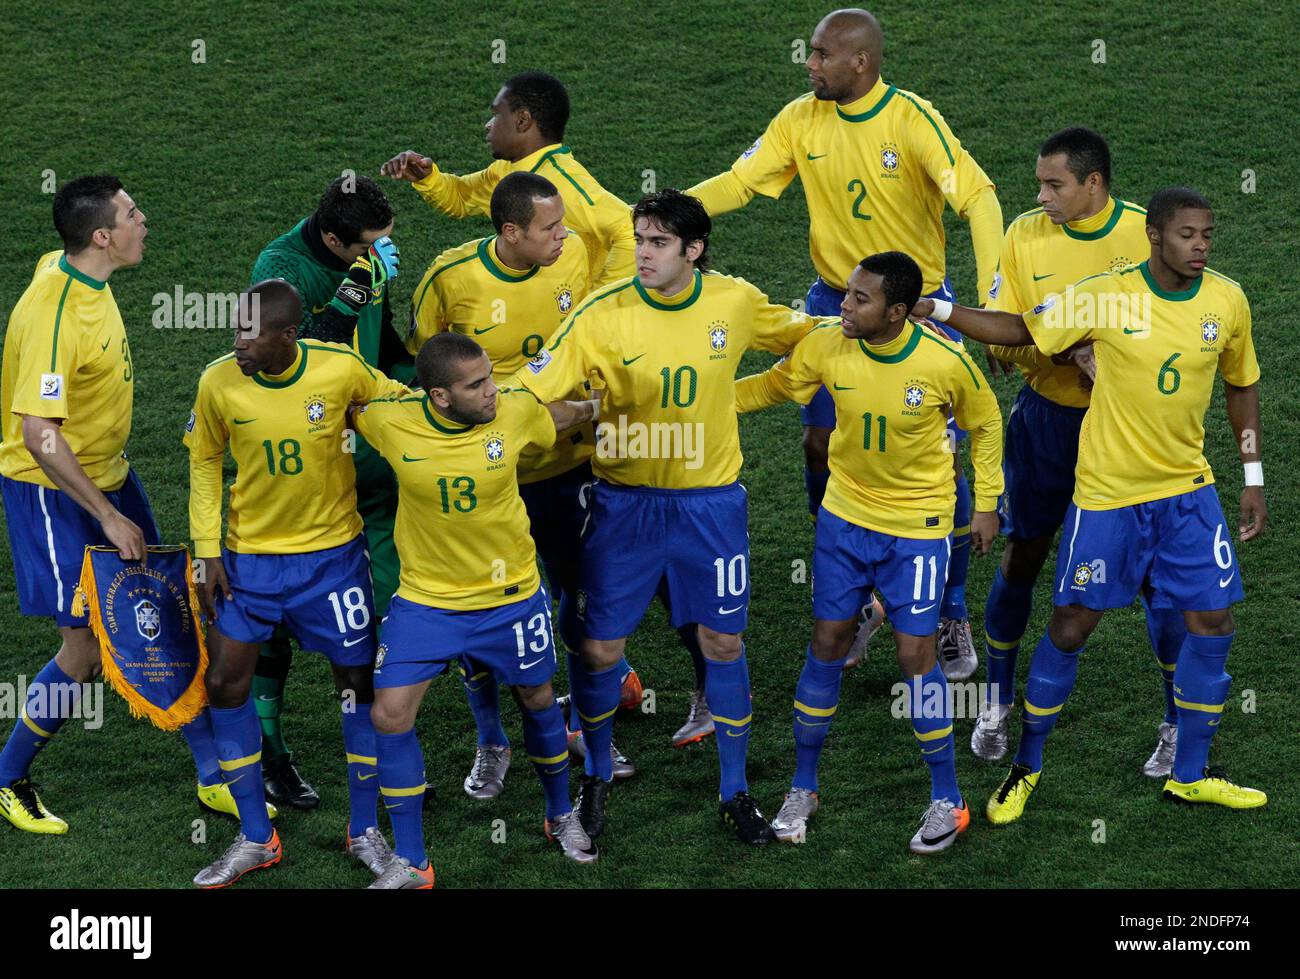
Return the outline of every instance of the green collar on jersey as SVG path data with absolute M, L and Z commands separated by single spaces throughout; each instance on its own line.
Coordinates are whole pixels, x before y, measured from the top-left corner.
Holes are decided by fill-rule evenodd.
M 1067 223 L 1060 226 L 1066 236 L 1074 240 L 1089 241 L 1101 239 L 1108 235 L 1116 226 L 1125 207 L 1122 201 L 1112 198 L 1113 208 L 1111 215 L 1101 227 L 1093 231 L 1085 232 L 1072 229 Z
M 67 260 L 66 255 L 61 255 L 58 261 L 58 266 L 60 270 L 74 279 L 96 290 L 102 290 L 106 286 L 106 282 L 94 278 L 72 266 Z
M 473 429 L 474 425 L 462 427 L 449 425 L 439 421 L 439 417 L 430 407 L 427 393 L 421 400 L 422 406 L 427 420 L 433 428 L 443 434 L 452 435 L 462 434 Z
M 643 286 L 638 276 L 633 281 L 639 295 L 646 304 L 655 309 L 667 311 L 676 311 L 685 309 L 695 303 L 702 291 L 702 275 L 698 268 L 693 272 L 694 287 L 688 297 L 679 303 L 669 304 L 654 298 Z
M 871 346 L 861 339 L 858 340 L 859 347 L 869 358 L 881 363 L 891 364 L 903 361 L 913 352 L 919 342 L 921 335 L 921 328 L 916 324 L 912 322 L 913 331 L 904 344 L 897 352 L 890 354 L 880 354 L 872 351 Z
M 1164 290 L 1149 271 L 1149 261 L 1144 261 L 1138 266 L 1149 289 L 1158 297 L 1166 301 L 1177 302 L 1190 300 L 1197 295 L 1204 276 L 1198 277 L 1186 290 L 1174 292 Z
M 276 378 L 269 377 L 262 372 L 258 372 L 252 375 L 252 379 L 258 384 L 264 387 L 275 389 L 285 388 L 292 385 L 301 377 L 305 370 L 308 354 L 308 346 L 300 340 L 296 343 L 300 351 L 296 368 L 287 376 L 281 375 Z
M 872 108 L 863 112 L 853 114 L 847 113 L 837 104 L 836 111 L 839 118 L 849 122 L 864 122 L 871 119 L 884 109 L 896 92 L 895 85 L 889 84 L 883 95 Z
M 495 277 L 505 282 L 514 283 L 525 281 L 535 275 L 539 270 L 541 266 L 534 266 L 526 272 L 517 274 L 502 263 L 494 253 L 493 244 L 498 236 L 494 235 L 481 239 L 477 250 L 479 258 L 486 269 Z

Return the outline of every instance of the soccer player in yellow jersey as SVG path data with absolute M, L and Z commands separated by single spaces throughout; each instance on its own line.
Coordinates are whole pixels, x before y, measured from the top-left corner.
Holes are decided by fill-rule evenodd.
M 1015 699 L 1016 658 L 1032 607 L 1032 589 L 1071 501 L 1081 425 L 1090 400 L 1091 378 L 1070 356 L 1091 356 L 1090 347 L 1051 359 L 1033 346 L 992 348 L 990 354 L 1016 363 L 1026 378 L 1008 419 L 1004 468 L 1007 486 L 1000 513 L 1007 544 L 987 600 L 985 622 L 989 692 L 970 740 L 973 753 L 987 761 L 1001 760 L 1007 749 L 1010 711 Z M 1040 206 L 1016 218 L 1008 228 L 988 307 L 1013 313 L 1034 307 L 1080 278 L 1133 265 L 1148 252 L 1145 209 L 1110 196 L 1111 160 L 1106 140 L 1088 128 L 1076 127 L 1057 132 L 1042 144 L 1036 164 Z M 1165 683 L 1166 709 L 1157 748 L 1142 770 L 1151 777 L 1169 776 L 1177 731 L 1172 676 L 1186 629 L 1177 609 L 1153 609 L 1144 600 L 1149 633 Z
M 787 104 L 729 170 L 689 189 L 713 216 L 743 207 L 757 194 L 776 198 L 799 176 L 810 216 L 809 249 L 818 278 L 808 291 L 805 310 L 812 315 L 839 315 L 846 284 L 843 277 L 864 255 L 896 249 L 911 255 L 922 267 L 924 294 L 953 300 L 945 269 L 945 240 L 942 217 L 945 201 L 968 222 L 977 266 L 979 299 L 983 303 L 993 280 L 1003 225 L 994 185 L 931 103 L 882 79 L 883 32 L 875 18 L 863 9 L 840 9 L 823 18 L 812 35 L 807 69 L 812 91 Z M 977 666 L 964 595 L 969 551 L 970 487 L 954 453 L 957 496 L 953 553 L 942 608 L 940 643 L 941 663 L 950 679 L 967 679 Z M 828 440 L 835 423 L 833 399 L 821 390 L 802 411 L 809 513 L 816 517 L 826 485 Z M 864 628 L 853 653 L 855 662 L 874 621 L 864 617 Z
M 968 309 L 926 299 L 913 312 L 947 321 L 968 336 L 986 343 L 1036 347 L 1049 357 L 1090 342 L 1095 348 L 1096 382 L 1080 434 L 1076 479 L 1057 557 L 1053 617 L 1033 656 L 1025 691 L 1022 737 L 1012 770 L 986 807 L 990 820 L 999 826 L 1018 818 L 1041 776 L 1043 746 L 1075 681 L 1079 654 L 1106 609 L 1127 607 L 1145 587 L 1152 608 L 1180 611 L 1187 630 L 1173 677 L 1178 730 L 1172 773 L 1163 790 L 1167 798 L 1247 809 L 1266 804 L 1265 793 L 1231 783 L 1220 769 L 1206 767 L 1211 740 L 1222 717 L 1231 677 L 1224 670 L 1235 627 L 1230 606 L 1244 595 L 1231 537 L 1204 453 L 1204 421 L 1217 371 L 1223 375 L 1227 413 L 1246 469 L 1240 505 L 1239 539 L 1257 538 L 1267 523 L 1260 449 L 1258 366 L 1253 345 L 1249 305 L 1239 285 L 1206 267 L 1215 223 L 1209 202 L 1188 187 L 1157 191 L 1146 208 L 1150 257 L 1139 265 L 1086 278 L 1022 314 Z
M 43 255 L 26 290 L 13 307 L 4 341 L 0 400 L 3 404 L 0 480 L 21 613 L 53 618 L 62 639 L 59 650 L 29 683 L 27 699 L 0 756 L 0 813 L 18 828 L 33 833 L 63 834 L 68 823 L 45 809 L 29 776 L 30 765 L 74 711 L 82 687 L 100 674 L 100 651 L 86 616 L 73 616 L 71 608 L 86 546 L 115 546 L 125 560 L 144 560 L 146 547 L 160 540 L 144 487 L 123 453 L 132 427 L 134 369 L 127 333 L 108 280 L 117 271 L 141 263 L 147 231 L 145 214 L 113 175 L 72 179 L 54 195 L 53 219 L 64 248 Z M 199 798 L 210 810 L 233 811 L 233 804 L 220 781 L 207 713 L 183 728 L 199 773 Z
M 422 822 L 424 760 L 414 725 L 428 683 L 462 656 L 482 664 L 513 690 L 522 715 L 525 746 L 547 798 L 545 830 L 569 859 L 584 863 L 597 860 L 597 851 L 575 815 L 568 793 L 568 758 L 564 720 L 550 684 L 556 665 L 549 598 L 541 584 L 526 510 L 519 493 L 516 471 L 523 453 L 552 449 L 559 433 L 594 419 L 597 401 L 565 402 L 542 406 L 527 390 L 497 390 L 489 357 L 473 339 L 455 332 L 435 335 L 422 346 L 415 361 L 423 395 L 371 403 L 356 416 L 358 429 L 393 466 L 400 486 L 395 536 L 401 561 L 400 585 L 383 625 L 374 674 L 380 789 L 393 827 L 395 857 L 372 887 L 379 889 L 432 888 L 435 876 L 425 850 Z
M 571 314 L 559 335 L 518 376 L 544 402 L 561 396 L 592 374 L 605 389 L 593 467 L 597 480 L 590 493 L 578 609 L 583 624 L 582 669 L 575 677 L 574 699 L 593 767 L 583 779 L 578 811 L 589 834 L 600 835 L 611 772 L 608 764 L 609 724 L 620 699 L 616 665 L 652 598 L 665 582 L 673 627 L 694 623 L 706 665 L 705 694 L 715 724 L 721 772 L 721 814 L 745 842 L 762 845 L 772 834 L 748 791 L 744 762 L 752 715 L 742 634 L 747 618 L 749 587 L 746 491 L 737 480 L 742 465 L 732 383 L 742 354 L 753 347 L 784 354 L 815 324 L 811 317 L 771 303 L 759 290 L 739 278 L 704 272 L 711 223 L 699 200 L 672 189 L 643 197 L 634 209 L 638 276 L 594 293 Z
M 832 391 L 838 421 L 830 439 L 830 478 L 816 530 L 813 636 L 794 696 L 794 729 L 797 763 L 792 787 L 772 825 L 778 840 L 800 842 L 819 803 L 817 762 L 838 705 L 841 676 L 862 605 L 873 587 L 880 589 L 895 635 L 899 665 L 908 682 L 908 714 L 931 777 L 931 801 L 909 846 L 914 853 L 929 854 L 947 849 L 969 825 L 969 812 L 956 781 L 952 713 L 946 678 L 936 659 L 940 593 L 951 553 L 953 494 L 948 412 L 972 435 L 972 456 L 976 472 L 976 502 L 971 534 L 980 553 L 987 553 L 997 532 L 996 502 L 1003 489 L 1001 419 L 996 397 L 961 346 L 907 318 L 922 289 L 922 270 L 909 255 L 889 251 L 864 258 L 850 276 L 840 319 L 824 321 L 772 369 L 736 383 L 737 409 L 743 413 L 789 400 L 807 403 L 821 388 Z
M 628 205 L 602 187 L 573 156 L 563 137 L 571 109 L 567 92 L 561 81 L 543 72 L 530 71 L 510 77 L 492 101 L 484 131 L 495 163 L 482 170 L 463 176 L 442 172 L 432 160 L 415 151 L 404 151 L 385 163 L 380 172 L 390 177 L 410 181 L 424 200 L 448 216 L 488 215 L 493 189 L 506 174 L 519 171 L 539 173 L 557 185 L 566 207 L 566 222 L 587 247 L 591 283 L 598 287 L 633 274 L 632 225 Z
M 280 839 L 267 818 L 261 766 L 261 731 L 250 691 L 259 648 L 281 624 L 297 637 L 301 647 L 328 655 L 343 702 L 343 728 L 351 806 L 345 836 L 346 850 L 378 875 L 392 854 L 377 827 L 376 740 L 370 718 L 376 629 L 369 559 L 357 499 L 348 406 L 410 391 L 369 367 L 348 345 L 297 339 L 303 312 L 300 294 L 286 280 L 274 279 L 254 284 L 240 296 L 234 351 L 204 369 L 184 439 L 190 453 L 190 525 L 196 557 L 203 563 L 198 598 L 209 623 L 206 684 L 222 772 L 238 807 L 242 830 L 223 855 L 194 878 L 203 888 L 227 887 L 249 871 L 280 862 Z M 220 544 L 223 457 L 228 445 L 235 464 L 224 556 Z

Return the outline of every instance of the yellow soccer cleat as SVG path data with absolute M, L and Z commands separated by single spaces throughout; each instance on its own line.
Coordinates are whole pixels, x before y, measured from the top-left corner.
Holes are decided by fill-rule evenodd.
M 1019 818 L 1022 814 L 1028 799 L 1036 787 L 1041 775 L 1041 769 L 1037 772 L 1031 772 L 1025 765 L 1013 764 L 1008 775 L 996 793 L 990 798 L 986 808 L 986 816 L 993 825 L 1007 825 Z
M 1222 769 L 1206 768 L 1202 779 L 1189 783 L 1180 783 L 1171 778 L 1164 785 L 1163 794 L 1166 799 L 1187 803 L 1206 803 L 1219 805 L 1234 809 L 1250 809 L 1264 806 L 1267 802 L 1267 794 L 1260 790 L 1237 785 L 1229 780 Z
M 197 798 L 200 808 L 213 813 L 229 815 L 238 819 L 238 812 L 236 803 L 226 783 L 222 782 L 211 786 L 197 785 Z M 266 804 L 268 819 L 275 819 L 278 814 L 278 809 L 268 800 Z
M 0 812 L 18 829 L 39 834 L 65 834 L 69 828 L 65 821 L 46 810 L 37 793 L 35 784 L 26 776 L 5 787 L 0 789 Z

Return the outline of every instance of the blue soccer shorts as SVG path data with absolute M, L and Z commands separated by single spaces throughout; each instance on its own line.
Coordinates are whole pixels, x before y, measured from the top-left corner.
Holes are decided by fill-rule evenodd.
M 587 513 L 586 503 L 589 486 L 594 479 L 589 462 L 585 462 L 573 469 L 546 479 L 519 485 L 519 491 L 528 515 L 533 539 L 552 592 L 557 594 L 578 589 L 581 563 L 580 540 Z
M 818 513 L 813 564 L 813 607 L 815 619 L 834 621 L 857 619 L 864 605 L 870 601 L 873 587 L 880 592 L 890 622 L 896 632 L 916 636 L 929 636 L 937 631 L 951 548 L 951 536 L 935 539 L 902 538 L 860 527 L 823 508 Z
M 52 617 L 59 627 L 89 627 L 89 616 L 73 616 L 70 611 L 87 546 L 111 546 L 98 521 L 64 492 L 0 476 L 5 512 L 21 613 L 25 615 Z M 145 490 L 134 470 L 130 470 L 121 488 L 104 493 L 108 500 L 121 514 L 141 528 L 147 545 L 159 545 L 160 537 Z
M 337 666 L 356 666 L 372 663 L 376 648 L 376 627 L 370 568 L 364 533 L 343 545 L 318 551 L 290 554 L 243 554 L 225 550 L 222 558 L 233 596 L 228 602 L 218 588 L 214 597 L 215 623 L 221 634 L 239 642 L 259 644 L 269 639 L 281 624 L 296 637 L 302 649 L 323 653 Z
M 545 588 L 539 587 L 530 597 L 508 604 L 480 610 L 457 610 L 431 607 L 396 595 L 381 626 L 379 650 L 375 660 L 374 683 L 375 689 L 411 686 L 435 678 L 464 657 L 492 670 L 498 681 L 510 686 L 538 686 L 551 680 L 556 668 L 556 653 L 552 627 L 550 601 Z
M 1071 504 L 1066 517 L 1057 559 L 1054 605 L 1080 605 L 1097 610 L 1128 607 L 1147 582 L 1151 587 L 1150 607 L 1183 611 L 1207 611 L 1227 608 L 1245 596 L 1231 539 L 1232 531 L 1225 518 L 1213 485 L 1179 495 L 1110 510 L 1086 510 Z
M 1073 495 L 1080 428 L 1087 409 L 1060 405 L 1044 397 L 1025 384 L 1018 394 L 1009 416 L 1004 441 L 1004 463 L 1005 491 L 999 507 L 1002 531 L 1008 538 L 1022 540 L 1051 536 L 1062 526 Z
M 741 633 L 746 627 L 750 591 L 747 492 L 739 482 L 719 487 L 675 490 L 625 487 L 597 481 L 589 494 L 589 515 L 583 538 L 582 587 L 578 594 L 578 613 L 587 639 L 614 640 L 632 635 L 656 593 L 663 595 L 673 628 L 695 622 L 720 633 Z

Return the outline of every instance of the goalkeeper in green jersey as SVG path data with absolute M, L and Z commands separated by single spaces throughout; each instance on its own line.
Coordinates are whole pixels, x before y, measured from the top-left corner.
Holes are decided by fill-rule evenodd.
M 398 380 L 411 381 L 415 367 L 393 325 L 387 283 L 397 273 L 398 253 L 390 238 L 394 220 L 389 202 L 377 184 L 367 177 L 347 175 L 334 180 L 326 189 L 315 211 L 265 247 L 252 267 L 251 282 L 280 277 L 293 285 L 302 297 L 303 315 L 298 336 L 350 344 L 367 363 Z M 280 719 L 285 683 L 291 660 L 288 634 L 278 633 L 261 649 L 252 690 L 263 733 L 263 772 L 267 797 L 300 809 L 314 809 L 321 803 L 317 792 L 298 774 L 284 740 Z M 357 508 L 362 518 L 370 556 L 376 616 L 382 617 L 397 586 L 399 566 L 392 535 L 397 504 L 397 485 L 389 465 L 358 434 L 355 449 Z

